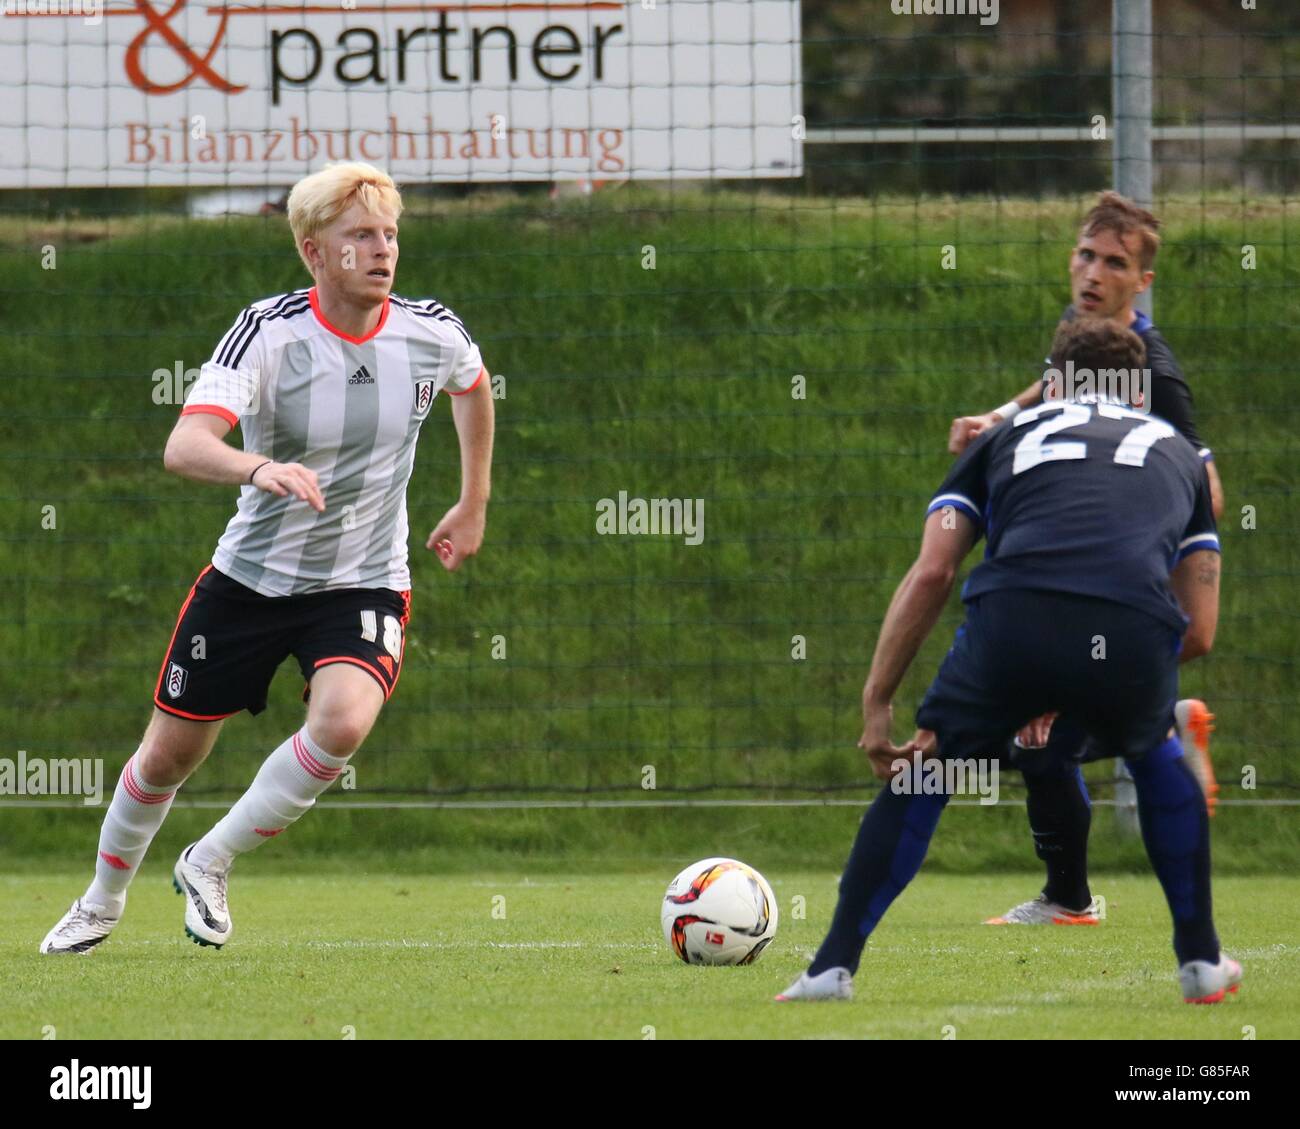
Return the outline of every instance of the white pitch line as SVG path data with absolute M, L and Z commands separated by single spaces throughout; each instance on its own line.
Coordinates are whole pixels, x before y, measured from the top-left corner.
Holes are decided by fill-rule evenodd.
M 288 950 L 299 949 L 349 949 L 416 950 L 448 951 L 453 950 L 597 950 L 617 952 L 626 952 L 638 950 L 655 951 L 662 947 L 647 943 L 638 944 L 594 943 L 571 941 L 523 941 L 519 942 L 463 941 L 444 942 L 401 940 L 326 940 L 315 939 L 303 941 L 244 940 L 240 949 L 271 948 Z M 143 941 L 135 943 L 148 944 L 152 942 Z

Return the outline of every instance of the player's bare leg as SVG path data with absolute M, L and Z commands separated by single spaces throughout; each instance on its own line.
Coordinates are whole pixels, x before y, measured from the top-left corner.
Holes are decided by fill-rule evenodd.
M 312 679 L 307 725 L 324 750 L 334 757 L 347 758 L 357 751 L 368 735 L 385 701 L 383 690 L 371 676 L 351 664 L 335 663 L 320 668 Z
M 137 754 L 141 773 L 148 782 L 157 786 L 178 787 L 204 762 L 214 746 L 223 723 L 219 721 L 204 722 L 178 717 L 155 708 Z
M 219 947 L 228 941 L 233 930 L 227 903 L 227 877 L 235 858 L 281 833 L 310 809 L 318 797 L 341 775 L 348 761 L 368 735 L 384 703 L 384 691 L 371 675 L 352 664 L 340 662 L 321 667 L 313 676 L 306 724 L 278 747 L 263 764 L 250 788 L 202 839 L 184 850 L 175 865 L 173 878 L 177 891 L 186 894 L 186 933 L 199 944 Z
M 177 789 L 208 756 L 220 731 L 221 721 L 203 722 L 178 717 L 155 709 L 140 746 L 125 766 L 101 828 L 94 881 L 41 943 L 41 953 L 86 953 L 105 939 L 120 920 L 125 905 L 127 888 L 168 812 Z

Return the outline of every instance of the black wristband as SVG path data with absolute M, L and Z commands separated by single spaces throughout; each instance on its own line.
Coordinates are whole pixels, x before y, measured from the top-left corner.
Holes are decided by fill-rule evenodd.
M 248 480 L 248 484 L 253 484 L 253 479 L 257 471 L 263 467 L 270 464 L 273 460 L 266 460 L 254 467 L 250 473 Z

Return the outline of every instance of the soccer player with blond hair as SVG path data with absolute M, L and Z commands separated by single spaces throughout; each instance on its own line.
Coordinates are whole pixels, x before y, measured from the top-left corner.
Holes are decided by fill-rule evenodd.
M 391 294 L 398 260 L 399 192 L 388 174 L 364 163 L 331 164 L 297 183 L 288 198 L 288 218 L 299 254 L 315 285 L 255 302 L 240 314 L 201 372 L 165 447 L 165 469 L 195 481 L 240 487 L 237 510 L 181 607 L 154 691 L 152 717 L 138 750 L 127 761 L 101 828 L 94 880 L 39 946 L 42 953 L 87 953 L 107 938 L 121 919 L 129 885 L 180 787 L 212 751 L 225 717 L 265 709 L 269 683 L 282 660 L 293 655 L 307 683 L 305 722 L 270 753 L 243 796 L 200 840 L 184 848 L 173 869 L 174 886 L 185 895 L 185 931 L 195 942 L 220 948 L 233 935 L 226 885 L 234 859 L 283 832 L 314 805 L 363 743 L 399 680 L 410 608 L 406 496 L 419 432 L 440 390 L 449 393 L 460 448 L 461 494 L 425 542 L 451 572 L 482 546 L 489 495 L 494 416 L 490 385 L 478 348 L 459 319 L 437 300 L 407 300 Z M 224 441 L 236 424 L 242 430 L 243 450 Z

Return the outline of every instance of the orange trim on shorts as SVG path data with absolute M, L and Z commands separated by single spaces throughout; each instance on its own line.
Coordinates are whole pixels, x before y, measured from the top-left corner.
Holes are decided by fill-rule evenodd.
M 411 590 L 405 590 L 399 593 L 403 602 L 404 610 L 400 622 L 402 629 L 402 649 L 397 661 L 397 668 L 393 676 L 392 687 L 389 691 L 389 696 L 395 689 L 403 667 L 404 656 L 407 634 L 406 629 L 411 613 Z
M 208 722 L 227 719 L 242 711 L 236 711 L 218 715 L 199 715 L 186 712 L 164 704 L 155 695 L 154 702 L 156 707 L 164 712 L 190 720 Z
M 154 698 L 156 705 L 160 697 L 164 675 L 171 652 L 183 618 L 195 594 L 198 584 L 208 572 L 212 570 L 213 566 L 210 562 L 200 573 L 191 588 L 181 608 L 164 656 L 155 687 Z M 181 716 L 193 717 L 195 715 L 181 714 Z
M 180 416 L 199 414 L 210 414 L 218 416 L 228 423 L 233 428 L 238 425 L 239 421 L 236 415 L 222 406 L 205 404 L 188 404 L 183 407 Z
M 387 700 L 391 692 L 390 687 L 377 668 L 362 660 L 353 656 L 331 656 L 316 661 L 312 670 L 316 670 L 326 665 L 337 663 L 350 663 L 361 667 L 371 674 L 379 683 L 384 693 L 385 700 Z
M 468 388 L 461 391 L 455 391 L 449 388 L 447 390 L 448 394 L 454 396 L 460 396 L 465 395 L 473 391 L 482 381 L 487 374 L 486 368 L 481 366 L 479 373 L 474 383 Z

